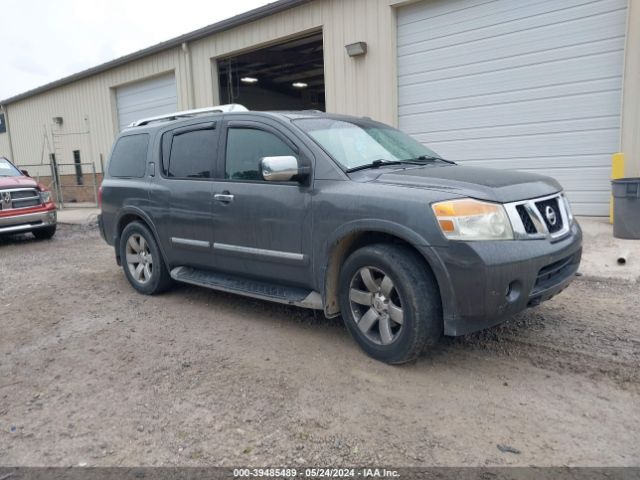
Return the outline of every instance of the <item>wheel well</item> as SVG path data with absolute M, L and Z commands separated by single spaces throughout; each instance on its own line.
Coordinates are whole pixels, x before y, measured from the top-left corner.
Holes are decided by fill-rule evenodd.
M 122 233 L 126 226 L 135 221 L 137 221 L 143 224 L 153 232 L 150 228 L 149 224 L 145 220 L 145 219 L 138 215 L 129 213 L 124 215 L 119 219 L 117 227 L 117 233 L 116 238 L 114 244 L 117 264 L 121 266 L 120 249 L 119 247 L 120 243 L 120 238 Z
M 344 237 L 338 242 L 334 246 L 331 252 L 326 274 L 324 290 L 325 292 L 325 314 L 330 317 L 338 315 L 340 312 L 338 287 L 340 272 L 343 264 L 350 254 L 359 249 L 368 245 L 383 243 L 401 245 L 403 245 L 415 251 L 423 261 L 426 268 L 433 273 L 432 269 L 427 261 L 419 251 L 410 243 L 401 238 L 394 235 L 382 232 L 368 231 L 358 231 L 350 234 Z

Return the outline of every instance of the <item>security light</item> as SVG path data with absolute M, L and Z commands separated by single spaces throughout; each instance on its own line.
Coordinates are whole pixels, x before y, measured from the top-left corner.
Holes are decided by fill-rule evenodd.
M 367 53 L 367 42 L 355 42 L 357 43 L 350 44 L 345 46 L 347 53 L 350 57 L 354 57 L 364 55 Z
M 296 82 L 291 85 L 295 88 L 301 89 L 309 87 L 308 86 L 308 84 L 303 82 Z
M 243 77 L 242 79 L 241 77 L 241 82 L 248 84 L 253 84 L 258 83 L 258 79 L 253 77 Z

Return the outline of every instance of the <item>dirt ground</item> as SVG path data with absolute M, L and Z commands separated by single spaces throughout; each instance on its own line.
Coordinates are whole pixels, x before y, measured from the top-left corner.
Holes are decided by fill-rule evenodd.
M 339 320 L 327 320 L 320 314 L 183 285 L 160 297 L 146 297 L 133 292 L 95 228 L 62 226 L 53 241 L 34 241 L 30 235 L 0 240 L 0 465 L 56 466 L 86 464 L 90 466 L 188 465 L 261 466 L 430 465 L 447 466 L 549 465 L 640 466 L 640 286 L 608 284 L 578 278 L 564 294 L 487 332 L 443 341 L 441 346 L 412 365 L 392 367 L 371 360 L 358 349 Z

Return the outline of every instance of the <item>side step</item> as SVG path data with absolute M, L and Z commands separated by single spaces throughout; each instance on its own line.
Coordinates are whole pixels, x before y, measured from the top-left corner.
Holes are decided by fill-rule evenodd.
M 256 280 L 234 275 L 181 266 L 171 270 L 170 275 L 174 280 L 203 287 L 270 301 L 303 307 L 312 309 L 323 310 L 323 303 L 319 293 L 309 289 L 279 285 L 264 281 Z

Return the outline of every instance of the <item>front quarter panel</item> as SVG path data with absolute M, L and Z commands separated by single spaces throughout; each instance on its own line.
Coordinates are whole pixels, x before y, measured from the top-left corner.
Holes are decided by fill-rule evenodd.
M 317 253 L 314 257 L 314 266 L 315 284 L 321 292 L 325 290 L 326 277 L 332 254 L 338 242 L 355 232 L 376 232 L 390 234 L 402 239 L 417 248 L 429 263 L 441 288 L 444 304 L 448 296 L 446 289 L 449 284 L 446 273 L 438 257 L 434 252 L 434 247 L 445 247 L 448 243 L 442 234 L 430 207 L 431 203 L 443 199 L 444 194 L 423 189 L 346 181 L 316 180 L 313 203 L 314 221 L 313 251 Z

